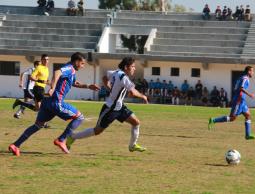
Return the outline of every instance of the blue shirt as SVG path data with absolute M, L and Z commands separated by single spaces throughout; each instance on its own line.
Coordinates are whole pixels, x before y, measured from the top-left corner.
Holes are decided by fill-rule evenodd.
M 183 92 L 187 92 L 189 88 L 189 84 L 187 83 L 183 83 L 181 87 L 182 91 Z
M 236 102 L 240 102 L 244 100 L 245 100 L 246 96 L 246 94 L 245 93 L 241 91 L 241 87 L 242 88 L 246 90 L 248 89 L 249 85 L 249 77 L 246 75 L 244 75 L 240 77 L 236 82 L 234 89 L 233 101 Z
M 62 102 L 66 96 L 66 95 L 70 90 L 73 84 L 75 83 L 76 79 L 76 72 L 72 64 L 66 64 L 59 70 L 63 73 L 62 74 L 59 79 L 56 85 L 55 91 L 54 92 L 52 96 L 53 99 L 59 102 Z
M 168 91 L 169 90 L 173 90 L 174 89 L 174 85 L 172 83 L 168 83 L 167 86 Z
M 162 89 L 162 83 L 160 82 L 156 82 L 155 85 L 155 89 Z
M 154 89 L 155 87 L 155 82 L 149 82 L 149 84 L 148 84 L 150 89 Z

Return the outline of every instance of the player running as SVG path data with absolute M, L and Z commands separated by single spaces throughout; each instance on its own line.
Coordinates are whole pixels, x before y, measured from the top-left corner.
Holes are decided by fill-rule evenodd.
M 251 133 L 251 115 L 248 107 L 246 103 L 246 95 L 250 97 L 250 98 L 254 98 L 254 94 L 248 92 L 247 90 L 249 86 L 249 78 L 250 78 L 254 75 L 253 67 L 249 66 L 247 66 L 244 71 L 244 73 L 236 82 L 235 88 L 234 89 L 234 93 L 232 101 L 232 105 L 231 112 L 229 116 L 224 116 L 216 118 L 210 118 L 209 120 L 208 129 L 212 129 L 214 124 L 216 123 L 225 122 L 231 122 L 235 120 L 240 114 L 243 114 L 245 118 L 245 139 L 249 140 L 250 139 L 254 139 L 254 137 Z
M 49 63 L 49 58 L 47 54 L 43 54 L 41 57 L 41 64 L 38 65 L 33 72 L 30 78 L 31 80 L 35 82 L 35 86 L 34 86 L 33 90 L 35 105 L 21 101 L 22 100 L 16 99 L 16 100 L 13 105 L 13 110 L 16 106 L 21 105 L 35 111 L 38 111 L 40 107 L 42 101 L 44 97 L 45 92 L 45 88 L 48 83 L 49 83 L 48 79 L 49 75 L 49 71 L 48 67 Z
M 129 152 L 137 151 L 142 152 L 147 149 L 137 144 L 139 134 L 140 122 L 133 112 L 126 107 L 123 103 L 127 91 L 133 96 L 143 99 L 147 104 L 148 102 L 147 97 L 139 92 L 135 89 L 135 85 L 130 81 L 129 76 L 133 76 L 135 71 L 135 60 L 129 57 L 125 57 L 121 62 L 118 67 L 120 69 L 113 71 L 108 71 L 106 76 L 102 79 L 105 86 L 110 90 L 110 95 L 106 102 L 103 106 L 101 110 L 100 115 L 96 127 L 86 129 L 83 131 L 73 134 L 67 138 L 67 146 L 69 150 L 71 145 L 76 139 L 86 138 L 97 135 L 101 134 L 114 120 L 118 120 L 120 122 L 126 122 L 131 124 L 131 137 L 129 147 Z
M 14 155 L 19 156 L 20 154 L 20 149 L 21 144 L 25 142 L 28 138 L 43 127 L 45 123 L 51 120 L 56 116 L 64 120 L 71 120 L 71 122 L 67 125 L 66 129 L 59 138 L 54 141 L 54 144 L 60 148 L 64 153 L 69 153 L 65 142 L 68 135 L 72 133 L 72 130 L 76 129 L 80 125 L 84 119 L 84 117 L 76 108 L 69 104 L 64 101 L 65 97 L 70 90 L 72 86 L 79 88 L 87 88 L 93 90 L 97 90 L 101 89 L 96 85 L 92 84 L 93 85 L 82 84 L 76 80 L 76 71 L 84 67 L 86 61 L 84 56 L 80 53 L 74 53 L 71 57 L 71 61 L 65 65 L 59 70 L 55 71 L 52 80 L 51 84 L 51 88 L 49 92 L 50 97 L 46 97 L 43 99 L 42 104 L 38 113 L 36 121 L 33 125 L 26 129 L 23 133 L 14 143 L 9 146 L 9 149 Z
M 20 74 L 19 87 L 22 88 L 23 88 L 24 94 L 24 102 L 31 102 L 34 98 L 33 89 L 35 82 L 31 80 L 30 79 L 32 73 L 38 65 L 39 65 L 40 61 L 35 61 L 34 63 L 34 67 L 32 67 L 28 69 L 27 70 Z M 20 106 L 20 107 L 14 115 L 14 118 L 18 118 L 17 119 L 21 118 L 21 113 L 24 113 L 25 108 L 24 106 Z

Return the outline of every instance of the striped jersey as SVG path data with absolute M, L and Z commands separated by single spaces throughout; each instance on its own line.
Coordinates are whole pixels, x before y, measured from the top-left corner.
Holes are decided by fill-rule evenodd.
M 117 70 L 115 71 L 109 71 L 107 72 L 107 76 L 111 84 L 111 89 L 110 94 L 106 101 L 106 105 L 113 110 L 118 111 L 122 108 L 124 97 L 125 99 L 126 93 L 126 92 L 132 90 L 135 86 L 134 84 L 125 73 L 121 70 Z
M 249 85 L 249 77 L 246 75 L 244 75 L 240 77 L 236 82 L 234 90 L 233 101 L 235 102 L 239 102 L 245 100 L 246 96 L 246 94 L 241 91 L 241 87 L 242 88 L 246 90 L 248 89 Z
M 23 73 L 23 89 L 25 90 L 29 90 L 33 89 L 33 88 L 35 84 L 35 82 L 29 79 L 29 78 L 35 69 L 35 68 L 32 67 L 28 69 Z

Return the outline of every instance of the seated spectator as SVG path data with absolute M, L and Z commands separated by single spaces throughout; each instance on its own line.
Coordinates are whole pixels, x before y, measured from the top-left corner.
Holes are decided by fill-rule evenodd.
M 197 84 L 195 86 L 196 93 L 196 97 L 199 99 L 201 99 L 202 94 L 203 86 L 201 82 L 201 80 L 198 80 Z
M 144 80 L 143 78 L 142 83 L 142 87 L 143 85 L 142 92 L 143 94 L 147 94 L 148 90 L 148 83 L 145 78 Z
M 53 12 L 55 5 L 54 6 L 54 1 L 52 0 L 48 0 L 46 7 L 46 15 L 49 15 L 49 12 L 51 14 Z
M 152 95 L 153 97 L 155 86 L 155 82 L 152 80 L 151 80 L 148 85 L 149 87 L 149 95 Z
M 210 18 L 210 9 L 208 5 L 209 4 L 206 4 L 203 10 L 202 16 L 204 20 L 209 20 Z
M 245 11 L 245 21 L 251 21 L 251 12 L 250 7 L 251 6 L 247 5 Z
M 77 4 L 78 10 L 78 14 L 82 16 L 84 15 L 84 5 L 83 7 L 84 3 L 83 0 L 80 0 Z
M 76 8 L 76 5 L 74 1 L 75 0 L 69 0 L 68 4 L 67 13 L 68 16 L 72 16 L 76 15 L 76 10 L 77 12 Z
M 162 96 L 165 96 L 163 97 L 167 96 L 167 85 L 168 85 L 166 81 L 167 80 L 163 80 L 163 83 L 161 84 L 162 90 Z
M 236 9 L 235 13 L 233 14 L 233 18 L 236 20 L 241 20 L 241 8 L 240 10 L 239 6 L 237 6 Z
M 155 96 L 161 96 L 162 83 L 160 82 L 159 78 L 158 78 L 155 84 L 154 95 Z
M 169 81 L 168 85 L 167 83 L 167 95 L 170 96 L 171 96 L 172 92 L 174 88 L 174 84 L 173 86 L 172 81 Z
M 224 108 L 226 107 L 228 103 L 227 92 L 222 88 L 221 88 L 219 96 L 220 98 L 220 103 L 221 107 L 225 107 Z
M 105 86 L 101 86 L 100 91 L 99 89 L 98 96 L 100 102 L 102 97 L 104 102 L 106 98 L 109 94 L 109 91 L 107 90 Z
M 179 105 L 180 93 L 179 89 L 176 87 L 174 87 L 174 90 L 172 92 L 172 102 L 173 106 L 174 104 Z
M 227 6 L 224 6 L 222 13 L 222 20 L 226 20 L 227 18 L 228 11 Z
M 215 16 L 217 20 L 221 20 L 222 14 L 221 16 L 222 13 L 220 12 L 222 12 L 220 8 L 220 6 L 217 6 L 216 10 L 215 11 Z
M 38 7 L 42 8 L 46 6 L 47 2 L 46 0 L 39 0 L 37 1 Z
M 225 19 L 229 20 L 233 20 L 232 11 L 232 10 L 233 9 L 229 8 L 227 10 L 227 18 Z
M 188 90 L 189 90 L 189 85 L 187 81 L 188 80 L 184 80 L 184 82 L 181 87 L 182 97 L 185 98 L 186 98 Z
M 218 91 L 216 86 L 214 86 L 214 88 L 211 92 L 210 97 L 211 95 L 211 99 L 210 100 L 214 107 L 215 106 L 219 106 L 220 104 L 219 91 Z
M 193 88 L 194 87 L 190 87 L 187 93 L 187 95 L 185 101 L 185 106 L 187 104 L 192 105 L 194 97 L 195 97 L 195 92 Z
M 206 106 L 208 105 L 209 94 L 209 92 L 207 88 L 207 87 L 204 87 L 202 94 L 202 101 L 205 107 Z
M 241 12 L 240 10 L 240 20 L 244 20 L 245 16 L 245 10 L 242 4 L 240 7 Z

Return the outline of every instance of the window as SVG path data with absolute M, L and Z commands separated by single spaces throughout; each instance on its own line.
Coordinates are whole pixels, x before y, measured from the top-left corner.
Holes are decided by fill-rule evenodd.
M 198 68 L 192 68 L 191 71 L 191 77 L 200 77 L 200 69 Z
M 53 66 L 53 72 L 57 70 L 58 70 L 66 64 L 63 63 L 54 63 Z
M 160 75 L 160 67 L 152 67 L 152 75 Z
M 180 72 L 180 69 L 178 68 L 171 68 L 170 72 L 171 71 L 170 73 L 172 73 L 169 75 L 174 76 L 179 76 Z
M 0 75 L 15 75 L 15 76 L 19 75 L 20 71 L 20 62 L 8 61 L 0 61 Z

